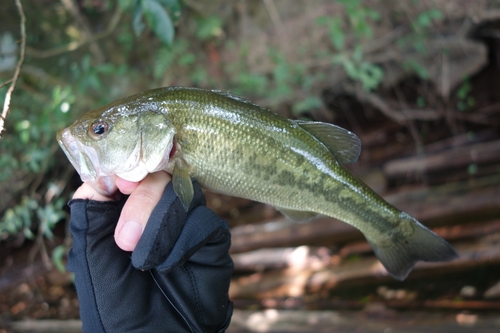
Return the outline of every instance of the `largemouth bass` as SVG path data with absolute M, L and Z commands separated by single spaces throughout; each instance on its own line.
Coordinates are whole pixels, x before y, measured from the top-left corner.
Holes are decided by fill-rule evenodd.
M 191 177 L 197 180 L 202 187 L 215 192 L 254 200 L 274 206 L 286 216 L 296 220 L 305 220 L 321 214 L 341 220 L 359 229 L 371 245 L 376 255 L 390 274 L 397 279 L 404 280 L 417 261 L 447 261 L 457 257 L 455 250 L 445 241 L 409 215 L 393 207 L 347 170 L 342 164 L 356 161 L 362 145 L 356 135 L 335 125 L 318 122 L 293 121 L 280 116 L 239 97 L 224 92 L 180 87 L 170 87 L 147 91 L 112 103 L 87 113 L 70 126 L 58 133 L 58 142 L 84 182 L 98 183 L 97 189 L 103 189 L 109 194 L 115 192 L 114 178 L 118 176 L 130 181 L 141 181 L 148 173 L 164 170 L 172 175 L 173 186 L 185 207 L 189 207 L 193 193 Z

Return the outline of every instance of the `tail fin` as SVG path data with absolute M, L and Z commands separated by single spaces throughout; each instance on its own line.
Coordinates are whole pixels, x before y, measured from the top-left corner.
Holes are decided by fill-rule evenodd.
M 412 224 L 414 232 L 409 235 L 405 235 L 400 232 L 393 232 L 389 245 L 381 246 L 374 241 L 369 239 L 368 240 L 378 258 L 390 274 L 390 275 L 399 280 L 404 280 L 412 269 L 416 262 L 421 261 L 435 262 L 450 261 L 459 257 L 454 248 L 447 242 L 406 213 L 402 213 L 402 218 L 406 220 Z

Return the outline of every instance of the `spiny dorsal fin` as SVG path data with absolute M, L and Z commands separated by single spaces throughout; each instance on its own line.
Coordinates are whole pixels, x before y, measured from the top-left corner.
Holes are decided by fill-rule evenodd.
M 345 164 L 356 162 L 359 157 L 361 150 L 361 141 L 354 133 L 335 125 L 327 123 L 303 121 L 299 120 L 294 120 L 294 122 L 324 144 L 333 154 L 340 163 Z
M 231 93 L 231 92 L 219 90 L 210 90 L 214 93 L 216 93 L 220 95 L 246 104 L 250 104 L 252 105 L 260 108 L 262 109 L 264 108 L 242 97 Z

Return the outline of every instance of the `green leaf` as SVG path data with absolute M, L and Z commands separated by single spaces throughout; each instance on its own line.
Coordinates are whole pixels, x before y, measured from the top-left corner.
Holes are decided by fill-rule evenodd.
M 181 5 L 179 1 L 177 0 L 156 0 L 160 3 L 167 7 L 170 13 L 174 20 L 174 22 L 177 22 L 180 17 L 181 13 Z
M 90 54 L 86 54 L 83 58 L 81 68 L 82 66 L 82 71 L 85 73 L 89 71 L 91 67 L 91 58 Z
M 145 27 L 145 26 L 142 21 L 143 11 L 142 9 L 138 4 L 135 8 L 133 15 L 133 19 L 132 24 L 135 36 L 140 36 Z
M 472 89 L 472 86 L 468 78 L 464 78 L 463 84 L 461 85 L 457 91 L 457 97 L 462 100 L 466 99 L 467 95 L 468 96 Z
M 431 26 L 433 22 L 431 21 L 436 20 L 440 20 L 443 16 L 441 12 L 437 9 L 431 9 L 431 10 L 423 12 L 419 14 L 416 20 L 417 24 L 422 27 L 427 27 Z
M 353 52 L 352 57 L 352 58 L 355 62 L 360 63 L 363 59 L 363 49 L 361 45 L 357 45 L 359 46 L 356 46 Z
M 344 43 L 345 37 L 344 33 L 342 29 L 342 22 L 340 18 L 333 18 L 327 23 L 329 32 L 330 38 L 334 47 L 338 50 L 340 50 L 344 48 Z
M 345 35 L 342 29 L 342 22 L 341 18 L 332 18 L 327 16 L 323 16 L 316 19 L 316 24 L 321 25 L 326 25 L 327 27 L 329 36 L 333 46 L 338 50 L 344 49 L 344 43 Z
M 417 62 L 414 58 L 406 59 L 403 63 L 403 68 L 406 70 L 410 71 L 414 71 L 421 79 L 426 80 L 429 78 L 429 74 L 425 67 L 424 67 Z
M 118 6 L 124 11 L 129 9 L 137 5 L 139 0 L 119 0 L 118 2 Z
M 467 169 L 467 173 L 470 175 L 474 175 L 478 172 L 478 168 L 479 169 L 477 164 L 473 163 L 469 165 L 468 165 Z
M 172 44 L 174 36 L 174 26 L 169 14 L 165 9 L 159 2 L 152 0 L 142 0 L 142 8 L 147 21 L 152 29 L 160 40 L 164 43 L 169 46 Z
M 426 106 L 426 101 L 424 97 L 422 96 L 418 96 L 416 100 L 416 103 L 419 108 L 422 108 Z
M 23 233 L 26 238 L 31 240 L 34 239 L 35 236 L 29 227 L 25 226 L 23 229 Z
M 220 18 L 213 16 L 204 18 L 197 21 L 197 25 L 198 25 L 196 33 L 197 38 L 202 41 L 210 39 L 216 37 L 220 36 L 222 32 L 222 22 Z
M 367 62 L 363 62 L 360 67 L 360 76 L 359 80 L 361 81 L 364 90 L 367 91 L 372 90 L 378 87 L 383 78 L 384 73 L 381 67 Z
M 165 47 L 162 47 L 157 51 L 155 59 L 156 60 L 153 69 L 153 74 L 155 79 L 158 79 L 162 77 L 167 69 L 172 65 L 175 59 L 175 55 L 173 51 L 169 48 Z
M 323 16 L 319 17 L 315 20 L 316 24 L 320 25 L 324 25 L 328 23 L 330 21 L 330 17 L 326 16 Z
M 196 56 L 192 53 L 188 53 L 184 54 L 179 58 L 178 63 L 179 65 L 184 66 L 194 64 L 196 60 Z
M 352 60 L 345 60 L 342 64 L 348 76 L 355 80 L 358 80 L 360 75 L 360 73 L 359 69 Z
M 52 254 L 52 260 L 54 264 L 59 272 L 64 273 L 66 272 L 65 266 L 62 259 L 66 253 L 66 249 L 64 245 L 58 245 L 53 249 Z

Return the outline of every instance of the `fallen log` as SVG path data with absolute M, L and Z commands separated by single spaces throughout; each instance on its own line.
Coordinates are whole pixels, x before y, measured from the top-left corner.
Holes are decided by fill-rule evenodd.
M 293 309 L 322 310 L 330 309 L 341 310 L 360 310 L 365 309 L 368 311 L 372 311 L 370 304 L 376 307 L 388 308 L 398 310 L 419 310 L 423 311 L 440 310 L 481 311 L 493 311 L 500 310 L 500 301 L 470 300 L 450 300 L 446 299 L 430 300 L 418 300 L 414 299 L 406 300 L 373 300 L 368 304 L 368 310 L 366 301 L 356 300 L 318 299 L 309 297 L 295 298 L 286 297 L 284 298 L 267 298 L 257 303 L 259 307 L 263 308 L 282 309 Z M 238 308 L 243 308 L 256 305 L 256 300 L 242 300 L 236 299 L 233 304 Z
M 497 174 L 489 176 L 431 187 L 423 187 L 383 196 L 387 201 L 398 208 L 407 212 L 426 224 L 433 226 L 435 225 L 456 224 L 467 222 L 472 220 L 476 221 L 496 218 L 500 217 L 500 175 Z
M 305 269 L 311 267 L 318 267 L 322 265 L 329 264 L 331 260 L 331 254 L 329 249 L 325 247 L 317 247 L 302 246 L 298 247 L 274 248 L 265 248 L 249 252 L 236 254 L 232 255 L 235 271 L 262 271 L 272 269 L 280 269 L 293 267 L 299 269 Z
M 451 170 L 461 169 L 466 170 L 469 165 L 473 164 L 477 165 L 499 163 L 500 161 L 500 140 L 499 140 L 458 147 L 435 153 L 394 160 L 386 163 L 383 167 L 383 171 L 389 180 L 400 178 L 410 179 L 415 178 L 420 174 L 427 174 L 445 172 L 449 174 Z
M 232 243 L 230 253 L 239 253 L 253 250 L 261 248 L 276 247 L 298 246 L 303 245 L 315 245 L 315 244 L 328 246 L 353 240 L 362 238 L 362 234 L 358 230 L 351 226 L 335 219 L 323 217 L 315 219 L 307 223 L 298 223 L 285 219 L 277 220 L 258 225 L 249 225 L 232 228 Z
M 80 320 L 34 320 L 28 319 L 22 321 L 14 322 L 9 325 L 11 329 L 15 332 L 55 333 L 61 332 L 62 333 L 77 333 L 82 332 L 82 324 Z
M 264 272 L 259 272 L 248 276 L 236 277 L 232 280 L 230 291 L 231 299 L 258 299 L 282 297 L 300 297 L 327 292 L 337 288 L 355 285 L 365 286 L 393 281 L 376 257 L 372 256 L 356 258 L 355 260 L 343 260 L 334 254 L 328 264 L 305 267 L 292 267 Z M 455 245 L 460 257 L 452 262 L 439 262 L 435 263 L 419 262 L 406 280 L 412 280 L 426 277 L 435 274 L 460 272 L 473 268 L 500 263 L 500 248 L 496 242 L 486 242 L 480 239 L 476 241 Z M 494 234 L 500 238 L 500 233 Z
M 498 316 L 485 314 L 455 313 L 448 314 L 418 311 L 399 312 L 386 308 L 382 305 L 373 309 L 366 308 L 362 311 L 339 311 L 325 310 L 319 311 L 297 310 L 286 310 L 266 309 L 257 311 L 253 310 L 235 310 L 231 324 L 227 331 L 228 333 L 273 332 L 326 333 L 337 332 L 349 332 L 378 333 L 383 332 L 414 333 L 438 333 L 443 332 L 466 333 L 490 333 L 497 332 L 500 322 Z

